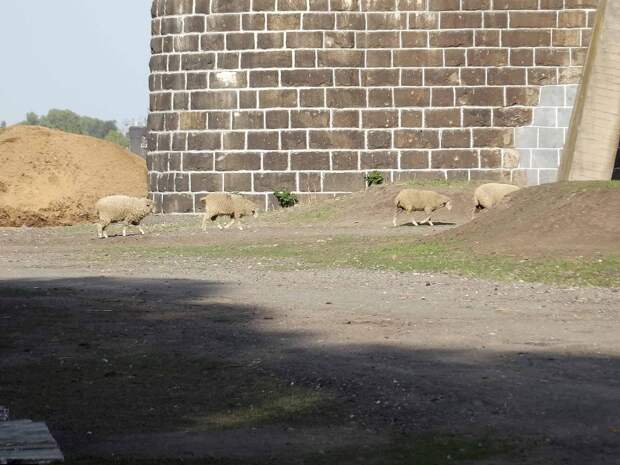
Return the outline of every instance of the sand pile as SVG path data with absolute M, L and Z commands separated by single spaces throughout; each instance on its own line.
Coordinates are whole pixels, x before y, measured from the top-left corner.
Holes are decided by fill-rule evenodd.
M 573 182 L 551 184 L 524 189 L 512 195 L 496 208 L 479 214 L 475 220 L 444 234 L 447 238 L 461 241 L 479 251 L 504 255 L 531 256 L 557 255 L 562 256 L 586 256 L 607 255 L 620 256 L 620 182 Z
M 137 196 L 145 196 L 147 192 L 146 164 L 141 158 L 114 144 L 93 138 L 40 127 L 14 126 L 0 132 L 0 226 L 23 226 L 67 225 L 90 221 L 94 218 L 93 206 L 98 198 L 113 194 L 123 194 Z

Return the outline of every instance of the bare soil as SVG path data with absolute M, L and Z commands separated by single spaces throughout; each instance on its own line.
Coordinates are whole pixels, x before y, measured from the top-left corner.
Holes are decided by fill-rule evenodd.
M 24 226 L 67 225 L 83 223 L 92 220 L 94 203 L 103 196 L 115 194 L 145 196 L 147 192 L 146 179 L 146 163 L 141 158 L 114 144 L 94 138 L 72 134 L 41 127 L 13 126 L 0 132 L 0 226 Z
M 442 218 L 440 226 L 390 228 L 391 208 L 376 218 L 372 201 L 356 213 L 347 207 L 356 197 L 267 215 L 244 230 L 199 232 L 199 218 L 151 218 L 147 235 L 96 240 L 94 227 L 0 229 L 0 403 L 10 406 L 13 417 L 47 421 L 70 464 L 335 464 L 420 465 L 443 464 L 619 464 L 620 450 L 620 290 L 616 289 L 564 287 L 473 279 L 445 274 L 344 268 L 335 263 L 310 268 L 285 256 L 258 257 L 244 254 L 258 244 L 272 244 L 275 251 L 285 240 L 321 248 L 334 241 L 365 242 L 389 238 L 397 242 L 449 232 L 467 217 L 458 210 Z M 359 196 L 377 195 L 389 203 L 392 186 Z M 468 190 L 453 194 L 465 208 Z
M 451 233 L 448 236 L 465 242 L 485 252 L 504 253 L 515 255 L 556 255 L 586 256 L 611 254 L 620 255 L 620 182 L 601 183 L 577 182 L 551 184 L 523 189 L 509 196 L 495 209 L 482 212 L 477 220 L 464 225 Z

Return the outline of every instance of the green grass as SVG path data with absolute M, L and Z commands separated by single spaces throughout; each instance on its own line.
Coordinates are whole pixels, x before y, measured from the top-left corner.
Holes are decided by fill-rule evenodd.
M 135 246 L 119 247 L 110 251 L 113 255 L 128 258 L 137 255 L 142 258 L 155 260 L 200 257 L 214 258 L 259 259 L 274 262 L 281 267 L 288 263 L 307 268 L 323 267 L 334 268 L 344 268 L 428 272 L 447 272 L 459 275 L 504 281 L 539 282 L 567 286 L 620 287 L 620 256 L 593 258 L 550 258 L 540 257 L 525 259 L 506 256 L 475 253 L 455 242 L 447 244 L 432 240 L 418 240 L 410 238 L 341 237 L 330 240 L 318 240 L 292 241 L 287 238 L 277 244 L 272 243 L 212 245 Z
M 294 418 L 301 418 L 306 415 L 310 415 L 322 409 L 332 398 L 328 395 L 301 388 L 291 388 L 289 393 L 272 393 L 260 402 L 254 404 L 242 406 L 210 414 L 204 417 L 197 417 L 193 419 L 195 423 L 194 431 L 245 427 L 286 422 Z
M 330 220 L 338 214 L 339 210 L 335 200 L 330 200 L 313 203 L 309 203 L 303 204 L 290 208 L 267 213 L 262 218 L 269 220 L 276 220 L 291 224 L 299 224 L 326 221 Z

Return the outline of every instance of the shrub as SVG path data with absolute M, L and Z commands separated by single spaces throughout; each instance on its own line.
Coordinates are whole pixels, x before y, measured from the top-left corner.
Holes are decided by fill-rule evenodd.
M 281 207 L 285 208 L 292 207 L 298 203 L 298 199 L 296 195 L 285 189 L 281 189 L 274 192 L 274 195 L 278 201 Z
M 369 187 L 373 185 L 379 185 L 383 184 L 385 180 L 384 175 L 377 171 L 373 171 L 366 174 L 364 177 L 366 184 Z

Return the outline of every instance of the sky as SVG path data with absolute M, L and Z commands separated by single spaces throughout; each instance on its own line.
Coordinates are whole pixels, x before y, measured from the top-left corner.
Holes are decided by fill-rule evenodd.
M 80 114 L 108 120 L 145 119 L 148 111 L 148 64 L 150 56 L 150 0 L 0 0 L 0 113 L 0 121 L 6 120 L 10 124 L 24 120 L 27 112 L 45 114 L 51 108 L 69 109 Z

